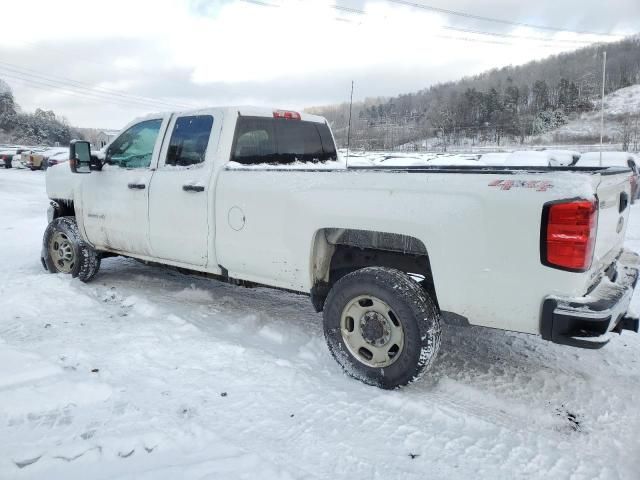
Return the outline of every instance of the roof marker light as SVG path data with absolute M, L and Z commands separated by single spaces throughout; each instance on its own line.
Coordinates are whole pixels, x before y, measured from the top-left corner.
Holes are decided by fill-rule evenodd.
M 301 116 L 300 113 L 293 111 L 277 110 L 273 112 L 273 117 L 275 118 L 279 118 L 293 120 L 301 120 Z

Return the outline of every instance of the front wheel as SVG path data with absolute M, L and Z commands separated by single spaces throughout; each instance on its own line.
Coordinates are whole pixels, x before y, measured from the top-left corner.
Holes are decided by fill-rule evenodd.
M 84 282 L 90 281 L 98 271 L 100 266 L 100 255 L 91 246 L 85 243 L 80 234 L 74 217 L 60 217 L 53 220 L 47 227 L 44 234 L 43 243 L 42 262 L 48 272 L 53 273 L 66 273 L 78 278 Z
M 439 347 L 441 331 L 438 310 L 430 296 L 408 275 L 398 270 L 380 267 L 369 267 L 358 270 L 343 277 L 333 286 L 326 300 L 324 311 L 324 333 L 330 352 L 347 374 L 368 384 L 387 389 L 393 389 L 413 382 L 423 374 L 436 356 Z

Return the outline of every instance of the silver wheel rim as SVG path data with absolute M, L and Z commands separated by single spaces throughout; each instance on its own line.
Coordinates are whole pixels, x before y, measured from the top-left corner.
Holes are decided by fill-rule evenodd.
M 392 364 L 400 357 L 404 344 L 404 333 L 401 322 L 389 306 L 383 301 L 373 296 L 363 295 L 352 299 L 343 310 L 341 317 L 341 333 L 343 341 L 353 357 L 368 367 L 383 368 Z
M 55 232 L 52 236 L 49 242 L 49 254 L 58 271 L 65 273 L 70 273 L 73 269 L 75 265 L 75 257 L 72 242 L 66 234 L 62 232 Z

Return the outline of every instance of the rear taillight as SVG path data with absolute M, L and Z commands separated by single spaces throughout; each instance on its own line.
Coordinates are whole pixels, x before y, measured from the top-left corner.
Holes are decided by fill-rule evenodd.
M 541 240 L 541 260 L 543 264 L 552 267 L 571 271 L 580 272 L 588 270 L 591 266 L 596 237 L 597 221 L 597 205 L 595 201 L 578 200 L 546 204 L 543 210 Z
M 301 120 L 301 116 L 300 113 L 293 111 L 276 110 L 273 113 L 274 118 L 280 118 L 294 120 Z

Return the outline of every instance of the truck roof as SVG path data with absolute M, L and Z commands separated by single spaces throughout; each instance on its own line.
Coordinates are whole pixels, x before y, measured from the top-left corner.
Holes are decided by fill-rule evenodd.
M 213 109 L 221 109 L 225 111 L 225 114 L 232 115 L 248 116 L 273 117 L 274 112 L 294 112 L 300 115 L 301 120 L 320 123 L 326 123 L 326 119 L 323 117 L 306 113 L 301 111 L 296 111 L 279 108 L 262 107 L 243 105 L 245 106 L 213 106 L 187 110 L 164 112 L 156 112 L 136 118 L 132 123 L 149 118 L 157 118 L 158 115 L 163 115 L 169 113 L 183 115 L 193 115 L 204 114 Z

